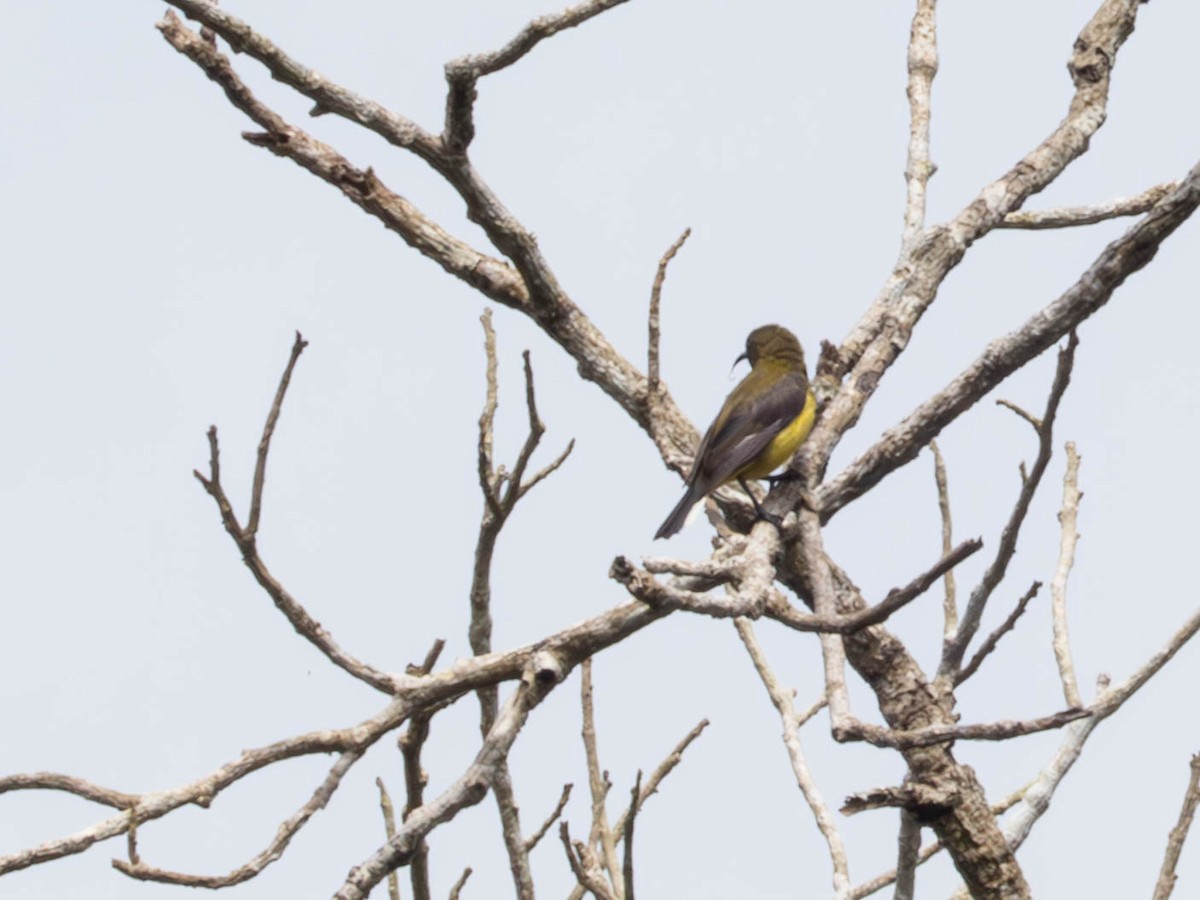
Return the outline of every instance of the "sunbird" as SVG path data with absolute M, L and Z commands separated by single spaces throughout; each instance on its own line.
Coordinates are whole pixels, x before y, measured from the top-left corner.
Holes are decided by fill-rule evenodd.
M 807 376 L 803 349 L 793 333 L 778 325 L 764 325 L 749 333 L 745 350 L 734 363 L 747 359 L 752 369 L 731 392 L 702 439 L 692 464 L 685 494 L 655 534 L 655 538 L 669 538 L 681 529 L 694 505 L 722 485 L 736 480 L 749 495 L 760 517 L 765 515 L 745 480 L 763 478 L 788 461 L 813 428 L 817 404 Z

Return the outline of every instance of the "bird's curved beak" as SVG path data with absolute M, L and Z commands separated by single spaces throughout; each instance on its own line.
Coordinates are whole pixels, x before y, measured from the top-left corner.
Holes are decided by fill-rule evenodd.
M 733 371 L 740 362 L 744 361 L 748 361 L 748 354 L 745 351 L 735 358 L 733 365 L 731 367 L 730 375 L 732 377 Z

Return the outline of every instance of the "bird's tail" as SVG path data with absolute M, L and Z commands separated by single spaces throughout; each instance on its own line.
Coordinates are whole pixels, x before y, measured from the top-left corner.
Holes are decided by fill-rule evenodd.
M 685 524 L 693 507 L 702 496 L 694 484 L 689 486 L 683 497 L 666 519 L 655 534 L 655 539 L 664 538 L 669 538 L 678 532 Z

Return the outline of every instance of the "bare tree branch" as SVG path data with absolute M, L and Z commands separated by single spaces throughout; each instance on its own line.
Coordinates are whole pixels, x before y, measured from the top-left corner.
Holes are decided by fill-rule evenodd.
M 1074 564 L 1075 546 L 1079 536 L 1076 527 L 1079 503 L 1082 495 L 1078 488 L 1078 472 L 1080 460 L 1073 442 L 1066 442 L 1067 465 L 1064 477 L 1063 502 L 1059 517 L 1061 528 L 1060 554 L 1051 584 L 1053 623 L 1053 646 L 1066 701 L 1070 705 L 1083 705 L 1077 682 L 1069 642 L 1066 611 L 1066 587 L 1069 573 Z
M 651 291 L 648 322 L 648 364 L 647 368 L 648 388 L 648 396 L 651 403 L 656 399 L 660 386 L 660 316 L 661 294 L 668 266 L 691 234 L 690 227 L 685 229 L 659 260 Z
M 848 716 L 842 728 L 834 736 L 841 742 L 864 741 L 875 746 L 904 750 L 963 740 L 1000 741 L 1048 730 L 1055 730 L 1079 719 L 1094 715 L 1093 708 L 1074 708 L 1039 717 L 1016 721 L 1008 720 L 967 725 L 939 725 L 911 731 L 897 731 L 870 725 Z
M 412 812 L 394 837 L 361 863 L 352 868 L 345 882 L 335 895 L 338 900 L 365 900 L 371 891 L 390 871 L 409 862 L 427 833 L 437 826 L 451 819 L 462 809 L 479 803 L 487 793 L 499 762 L 505 759 L 528 715 L 564 676 L 571 664 L 567 659 L 556 659 L 529 666 L 523 674 L 522 679 L 496 720 L 474 760 L 464 773 L 438 797 Z M 548 677 L 545 666 L 554 666 Z
M 1034 581 L 1031 586 L 1019 600 L 1015 608 L 1000 626 L 995 629 L 982 643 L 967 665 L 963 667 L 955 678 L 954 683 L 956 687 L 972 676 L 1005 635 L 1012 630 L 1018 620 L 1023 614 L 1030 601 L 1035 597 L 1042 585 L 1040 581 Z
M 619 869 L 615 849 L 616 845 L 606 812 L 606 798 L 611 785 L 607 771 L 602 770 L 600 765 L 595 733 L 592 675 L 592 659 L 587 659 L 581 665 L 582 675 L 581 690 L 582 724 L 581 734 L 585 750 L 591 797 L 591 829 L 587 846 L 599 849 L 611 884 L 619 884 Z
M 1059 351 L 1055 374 L 1047 400 L 1045 412 L 1036 429 L 1039 443 L 1038 454 L 1028 476 L 1024 478 L 1015 504 L 1002 532 L 995 557 L 972 592 L 955 638 L 944 646 L 936 680 L 944 688 L 956 680 L 967 647 L 979 628 L 987 602 L 1007 571 L 1008 564 L 1015 553 L 1018 539 L 1030 505 L 1051 457 L 1053 446 L 1053 426 L 1061 400 L 1070 382 L 1078 339 L 1072 331 L 1066 347 Z
M 625 604 L 524 647 L 456 662 L 448 669 L 424 677 L 398 676 L 398 693 L 380 713 L 348 729 L 313 732 L 242 753 L 239 758 L 207 776 L 172 790 L 135 795 L 136 817 L 124 808 L 120 813 L 72 835 L 0 857 L 0 874 L 77 853 L 100 841 L 126 833 L 131 825 L 156 819 L 187 803 L 207 807 L 220 791 L 249 774 L 274 763 L 304 755 L 364 750 L 401 724 L 415 711 L 446 703 L 480 687 L 506 680 L 532 677 L 539 684 L 555 684 L 582 659 L 629 636 L 667 614 L 635 601 Z M 470 803 L 463 802 L 462 791 L 470 802 L 479 802 L 474 793 L 479 783 L 471 779 L 480 769 L 475 765 L 454 785 L 457 792 L 422 807 L 396 836 L 401 859 L 408 860 L 415 842 Z M 124 795 L 58 774 L 23 774 L 0 779 L 0 793 L 25 789 L 67 789 L 82 797 L 93 793 L 99 802 L 114 801 Z M 514 725 L 508 720 L 493 728 L 494 738 L 482 750 L 488 762 L 515 737 Z M 391 855 L 382 852 L 359 877 L 371 878 Z
M 636 813 L 657 790 L 659 785 L 682 760 L 682 755 L 687 748 L 703 731 L 711 723 L 705 718 L 699 722 L 673 749 L 669 755 L 656 767 L 639 791 L 637 804 L 626 808 L 617 818 L 613 826 L 614 833 L 620 836 L 618 840 L 623 840 L 626 824 L 630 815 Z M 581 900 L 586 889 L 577 885 L 568 896 L 568 900 Z
M 242 133 L 245 139 L 295 163 L 342 192 L 352 202 L 397 233 L 405 242 L 492 300 L 514 308 L 526 307 L 530 299 L 519 275 L 505 262 L 485 255 L 450 234 L 403 197 L 389 190 L 370 169 L 359 169 L 332 148 L 289 123 L 257 99 L 236 74 L 228 58 L 183 25 L 170 10 L 157 25 L 167 42 L 198 65 L 222 89 L 232 104 L 265 130 L 262 134 Z M 211 27 L 237 47 L 238 35 L 249 32 L 248 26 L 209 3 L 181 0 L 181 9 L 192 10 Z M 432 148 L 419 129 L 412 133 L 412 147 Z M 374 115 L 365 107 L 367 119 L 383 128 L 387 117 Z M 272 73 L 286 82 L 287 66 L 272 67 Z M 334 88 L 327 89 L 322 78 L 320 95 L 330 101 Z M 251 54 L 256 42 L 242 44 Z M 397 124 L 395 134 L 410 133 Z
M 275 836 L 266 848 L 246 863 L 224 875 L 216 876 L 195 875 L 156 868 L 146 865 L 133 852 L 129 861 L 112 859 L 113 867 L 127 876 L 140 880 L 214 889 L 232 886 L 252 879 L 270 864 L 281 858 L 294 836 L 316 812 L 324 808 L 347 772 L 363 755 L 363 750 L 350 750 L 341 754 L 322 783 L 304 805 L 280 825 Z M 135 806 L 130 815 L 135 821 L 140 818 L 138 810 Z
M 1146 214 L 1159 200 L 1178 186 L 1179 182 L 1167 182 L 1152 187 L 1133 197 L 1117 199 L 1101 204 L 1033 211 L 1017 211 L 1008 214 L 997 227 L 1002 228 L 1037 229 L 1048 229 L 1088 225 L 1118 217 Z
M 116 815 L 64 838 L 51 840 L 32 848 L 0 856 L 0 875 L 54 859 L 79 853 L 96 843 L 127 832 L 130 827 L 157 819 L 182 806 L 192 804 L 207 808 L 221 791 L 246 776 L 276 762 L 308 755 L 331 753 L 343 754 L 322 787 L 341 779 L 340 772 L 352 765 L 360 754 L 403 720 L 405 705 L 393 700 L 382 712 L 350 728 L 312 732 L 243 752 L 238 758 L 205 776 L 174 789 L 129 796 L 132 801 L 127 808 Z M 19 775 L 0 779 L 0 794 L 15 790 L 43 789 L 64 790 L 70 784 L 71 792 L 81 797 L 92 791 L 99 803 L 114 799 L 118 793 L 82 783 L 65 776 L 48 773 L 43 775 Z M 303 808 L 297 820 L 297 830 L 308 820 Z
M 1043 419 L 1036 417 L 1020 406 L 1004 398 L 1000 398 L 995 401 L 996 405 L 1008 409 L 1031 425 L 1035 431 L 1040 433 L 1043 429 Z
M 533 49 L 539 42 L 563 30 L 577 26 L 626 0 L 585 0 L 559 13 L 535 18 L 514 38 L 502 48 L 490 53 L 463 56 L 446 64 L 445 73 L 449 88 L 447 98 L 445 124 L 441 142 L 445 152 L 457 155 L 464 154 L 473 139 L 475 131 L 473 115 L 477 95 L 476 86 L 478 79 L 515 63 Z
M 448 900 L 459 900 L 460 895 L 462 890 L 473 871 L 471 867 L 466 867 L 460 877 L 453 886 L 448 896 Z
M 499 519 L 503 515 L 495 482 L 497 474 L 494 462 L 494 427 L 495 415 L 498 404 L 498 387 L 496 337 L 492 322 L 492 312 L 489 307 L 480 317 L 485 337 L 485 366 L 486 388 L 485 403 L 479 421 L 478 460 L 477 470 L 481 489 L 492 516 Z M 472 622 L 476 622 L 476 616 L 486 612 L 486 608 L 476 613 L 474 600 L 472 606 Z M 490 616 L 485 626 L 490 635 Z
M 0 794 L 12 791 L 27 790 L 50 790 L 61 791 L 106 806 L 125 811 L 130 809 L 142 802 L 142 796 L 113 790 L 73 776 L 50 772 L 37 772 L 0 777 Z
M 336 114 L 350 122 L 371 130 L 393 145 L 410 150 L 427 161 L 435 160 L 441 151 L 438 139 L 411 121 L 330 81 L 293 58 L 245 22 L 219 8 L 216 3 L 205 0 L 167 0 L 190 19 L 198 21 L 227 41 L 232 49 L 262 63 L 276 80 L 291 87 L 317 104 L 315 112 Z
M 782 688 L 767 661 L 749 620 L 740 617 L 733 623 L 781 720 L 783 728 L 783 740 L 797 783 L 827 846 L 833 870 L 833 895 L 836 900 L 846 900 L 850 887 L 848 864 L 845 848 L 833 817 L 818 788 L 805 759 L 799 737 L 799 723 L 790 693 Z
M 1177 188 L 1158 201 L 1149 213 L 1117 240 L 1108 245 L 1075 284 L 1016 331 L 991 342 L 978 359 L 951 382 L 890 430 L 873 446 L 817 491 L 814 501 L 826 519 L 891 472 L 910 461 L 932 438 L 1005 378 L 1045 350 L 1102 307 L 1125 280 L 1150 262 L 1162 242 L 1200 206 L 1200 165 L 1195 166 Z M 825 412 L 821 424 L 829 417 Z
M 923 594 L 936 580 L 982 547 L 982 541 L 972 539 L 961 544 L 903 588 L 893 589 L 881 602 L 848 615 L 825 616 L 801 612 L 789 603 L 776 591 L 770 592 L 764 608 L 759 606 L 759 595 L 752 592 L 738 591 L 724 597 L 716 597 L 655 580 L 649 570 L 638 569 L 623 557 L 617 557 L 610 570 L 610 576 L 626 587 L 632 595 L 656 608 L 682 609 L 719 618 L 757 617 L 765 615 L 796 631 L 844 634 L 853 633 L 885 621 L 893 614 Z M 718 576 L 721 584 L 733 578 L 733 569 L 701 565 L 689 568 L 702 574 L 702 583 Z M 647 563 L 659 571 L 680 571 L 679 564 L 657 559 Z
M 358 679 L 385 693 L 394 694 L 398 686 L 397 680 L 392 676 L 356 659 L 342 650 L 320 623 L 309 614 L 272 575 L 258 554 L 255 534 L 241 526 L 220 481 L 219 448 L 216 426 L 211 426 L 207 433 L 210 449 L 210 475 L 206 478 L 196 469 L 193 474 L 217 504 L 224 527 L 241 552 L 243 561 L 263 588 L 299 634 L 319 649 L 332 663 Z M 259 446 L 252 510 L 260 509 L 262 484 L 265 476 L 265 462 L 271 436 L 295 362 L 306 345 L 298 333 L 291 357 L 282 379 Z
M 855 423 L 889 367 L 907 345 L 915 324 L 936 298 L 937 290 L 949 271 L 959 263 L 969 248 L 1032 195 L 1053 182 L 1072 161 L 1082 154 L 1105 117 L 1111 71 L 1121 46 L 1133 30 L 1140 0 L 1104 0 L 1075 41 L 1069 67 L 1075 90 L 1067 115 L 1049 136 L 999 179 L 986 186 L 968 206 L 944 226 L 929 229 L 909 248 L 905 248 L 883 291 L 852 330 L 836 354 L 838 374 L 846 376 L 835 398 L 827 405 L 807 442 L 812 470 L 820 477 L 841 436 Z M 915 448 L 904 439 L 888 435 L 867 454 L 819 491 L 814 503 L 827 518 L 900 463 L 909 461 L 943 426 L 925 429 L 915 437 Z M 795 484 L 783 496 L 794 505 L 802 488 Z M 1065 332 L 1070 326 L 1042 345 L 1042 350 Z M 1127 268 L 1112 287 L 1133 270 Z M 886 460 L 875 458 L 887 449 Z M 987 390 L 974 394 L 972 403 Z M 898 450 L 902 459 L 892 461 Z
M 1177 878 L 1175 871 L 1183 845 L 1186 840 L 1197 806 L 1200 802 L 1200 756 L 1193 755 L 1190 765 L 1190 777 L 1179 818 L 1175 826 L 1171 830 L 1163 862 L 1153 895 L 1152 900 L 1168 900 L 1173 891 Z
M 797 715 L 796 720 L 796 727 L 800 728 L 815 716 L 829 704 L 826 696 L 823 694 L 815 701 L 803 712 Z
M 294 161 L 342 191 L 353 203 L 377 218 L 422 253 L 493 300 L 526 313 L 576 361 L 581 377 L 597 384 L 644 430 L 651 431 L 646 379 L 623 358 L 559 286 L 533 235 L 508 211 L 463 155 L 449 151 L 440 140 L 374 103 L 329 83 L 256 34 L 250 26 L 203 0 L 180 0 L 173 4 L 267 67 L 272 76 L 316 101 L 318 109 L 332 111 L 371 130 L 398 147 L 412 151 L 425 161 L 461 195 L 470 218 L 482 226 L 491 241 L 516 267 L 484 255 L 449 234 L 403 198 L 386 188 L 370 169 L 360 171 L 330 147 L 316 141 L 269 110 L 246 89 L 226 59 L 169 13 L 158 25 L 165 38 L 224 88 L 228 99 L 267 131 L 246 139 Z M 696 440 L 696 430 L 663 391 L 654 403 L 654 432 L 680 448 Z M 604 1 L 577 6 L 577 10 L 607 5 Z
M 577 890 L 581 898 L 585 892 L 591 892 L 597 900 L 620 900 L 605 879 L 603 870 L 593 851 L 583 842 L 571 842 L 568 825 L 565 821 L 560 824 L 560 839 L 564 847 L 569 864 L 578 882 Z
M 549 829 L 560 817 L 569 799 L 573 786 L 569 783 L 564 785 L 561 795 L 553 811 L 534 834 L 527 839 L 524 844 L 525 853 L 529 853 L 538 845 Z
M 710 723 L 707 719 L 703 719 L 682 739 L 653 771 L 640 790 L 637 806 L 639 810 L 656 791 L 664 779 L 682 760 L 682 754 L 693 741 L 697 739 Z M 633 807 L 628 807 L 616 819 L 613 830 L 623 835 L 627 818 L 634 813 Z
M 832 572 L 824 552 L 819 517 L 812 509 L 802 509 L 798 515 L 800 530 L 800 551 L 808 582 L 813 608 L 817 614 L 829 617 L 837 614 L 837 602 Z M 841 636 L 821 632 L 820 638 L 824 670 L 825 690 L 831 722 L 831 732 L 836 740 L 842 740 L 852 717 L 850 711 L 845 679 L 846 656 Z
M 841 811 L 844 815 L 851 816 L 864 812 L 888 808 L 895 808 L 921 814 L 926 817 L 935 816 L 954 804 L 955 794 L 941 786 L 907 781 L 900 786 L 875 788 L 850 794 L 844 801 Z
M 947 555 L 952 545 L 952 523 L 945 463 L 936 441 L 930 441 L 930 446 L 934 459 L 935 481 L 942 527 L 942 552 Z M 944 576 L 945 592 L 943 606 L 943 644 L 952 640 L 957 630 L 958 618 L 956 587 L 953 571 L 949 569 Z
M 382 734 L 408 720 L 410 734 L 431 712 L 471 690 L 479 692 L 484 744 L 471 768 L 434 802 L 416 807 L 384 847 L 354 870 L 338 897 L 362 897 L 396 866 L 415 861 L 427 833 L 494 789 L 501 811 L 516 813 L 505 759 L 527 715 L 575 664 L 679 607 L 720 615 L 767 615 L 787 624 L 803 621 L 839 628 L 820 628 L 832 729 L 837 740 L 866 740 L 903 751 L 916 796 L 948 797 L 954 803 L 934 825 L 976 896 L 1027 897 L 1028 889 L 968 767 L 958 765 L 942 742 L 968 738 L 1000 739 L 1094 714 L 1069 730 L 1084 736 L 1139 688 L 1196 630 L 1190 623 L 1123 686 L 1102 692 L 1092 707 L 1027 721 L 958 726 L 950 686 L 971 674 L 1028 603 L 1028 598 L 964 669 L 961 661 L 1014 548 L 1024 509 L 1004 536 L 996 561 L 955 629 L 948 502 L 945 508 L 943 562 L 871 609 L 823 549 L 820 523 L 897 467 L 1001 380 L 1091 314 L 1200 203 L 1200 165 L 1184 182 L 1146 202 L 1149 214 L 1103 253 L 1080 283 L 1019 332 L 992 344 L 974 367 L 893 430 L 837 478 L 820 485 L 831 453 L 853 424 L 968 247 L 995 227 L 1012 227 L 1017 209 L 1082 153 L 1105 117 L 1110 73 L 1118 51 L 1133 28 L 1138 0 L 1104 0 L 1076 42 L 1069 70 L 1076 89 L 1066 119 L 1049 137 L 945 226 L 925 228 L 925 191 L 933 169 L 929 156 L 930 89 L 938 63 L 933 0 L 917 0 L 909 47 L 910 134 L 902 257 L 879 298 L 824 366 L 828 384 L 848 375 L 823 411 L 804 463 L 809 467 L 804 484 L 779 489 L 789 505 L 808 490 L 810 503 L 783 534 L 764 524 L 739 543 L 726 534 L 728 555 L 709 571 L 732 591 L 723 605 L 695 591 L 699 573 L 681 573 L 668 585 L 618 559 L 613 574 L 647 603 L 628 603 L 526 648 L 493 653 L 490 620 L 475 627 L 476 582 L 472 583 L 472 657 L 442 672 L 382 673 L 349 658 L 268 574 L 253 548 L 260 518 L 266 450 L 284 392 L 281 387 L 261 444 L 248 525 L 242 530 L 220 486 L 216 433 L 211 431 L 211 476 L 203 481 L 253 572 L 297 629 L 335 663 L 390 696 L 389 706 L 370 723 L 356 726 L 341 754 L 360 754 Z M 658 296 L 669 255 L 662 260 L 652 302 L 649 378 L 643 378 L 606 340 L 563 291 L 532 234 L 506 209 L 465 157 L 474 132 L 473 109 L 478 78 L 518 61 L 544 38 L 586 20 L 622 0 L 591 0 L 534 22 L 495 53 L 460 58 L 447 66 L 446 128 L 440 137 L 322 78 L 205 0 L 168 0 L 205 24 L 198 37 L 169 12 L 160 27 L 169 41 L 201 67 L 266 132 L 246 137 L 321 177 L 452 274 L 531 318 L 578 362 L 582 376 L 597 383 L 651 435 L 668 465 L 679 468 L 695 431 L 665 394 L 658 369 Z M 460 194 L 468 211 L 507 262 L 481 254 L 455 238 L 386 186 L 256 101 L 215 47 L 216 35 L 265 64 L 273 76 L 316 101 L 314 113 L 335 112 L 421 157 Z M 946 651 L 937 691 L 905 650 L 879 623 L 942 576 L 947 577 Z M 490 435 L 496 396 L 490 392 L 486 449 L 481 416 L 480 471 L 486 506 L 476 561 L 478 575 L 489 515 L 501 524 L 517 498 L 557 468 L 570 449 L 522 486 L 526 467 L 541 434 L 527 354 L 526 379 L 530 434 L 511 477 L 495 469 Z M 592 847 L 571 843 L 564 823 L 560 835 L 580 882 L 598 875 L 603 896 L 632 900 L 632 877 L 618 878 L 613 832 L 601 844 L 609 885 Z M 867 724 L 851 715 L 844 669 L 849 660 L 875 689 L 888 728 Z M 95 788 L 92 800 L 134 799 L 122 812 L 132 868 L 143 866 L 136 854 L 136 827 L 149 818 L 144 798 Z M 631 870 L 633 818 L 644 794 L 635 787 L 627 819 L 617 825 Z M 815 616 L 801 614 L 773 587 L 777 575 L 814 607 Z M 513 860 L 528 855 L 519 827 L 504 826 Z M 501 712 L 494 686 L 515 677 L 521 682 Z M 784 731 L 800 727 L 789 696 Z M 901 683 L 907 697 L 887 695 L 887 686 Z M 903 882 L 911 853 L 898 866 Z M 1034 426 L 1048 433 L 1052 416 Z M 1023 481 L 1036 488 L 1040 470 Z
M 915 242 L 924 228 L 927 184 L 936 169 L 930 159 L 929 139 L 931 112 L 931 86 L 938 69 L 936 22 L 936 0 L 918 0 L 912 23 L 907 57 L 908 79 L 907 93 L 910 107 L 910 132 L 906 170 L 907 198 L 905 211 L 902 244 L 906 249 Z
M 405 730 L 398 739 L 398 745 L 402 755 L 406 793 L 406 801 L 403 816 L 404 822 L 424 804 L 424 790 L 428 782 L 428 777 L 422 765 L 421 757 L 424 745 L 429 735 L 430 723 L 436 707 L 414 712 Z M 432 893 L 430 885 L 427 844 L 422 840 L 415 851 L 410 866 L 410 881 L 414 900 L 431 900 Z M 427 676 L 432 670 L 445 643 L 439 639 L 433 645 L 420 667 L 408 667 L 408 675 Z M 389 841 L 395 837 L 394 822 L 387 835 Z M 389 886 L 394 879 L 395 871 L 388 873 Z
M 253 481 L 252 496 L 248 521 L 245 532 L 252 541 L 257 533 L 260 518 L 267 456 L 270 444 L 280 413 L 293 370 L 300 355 L 309 343 L 303 339 L 301 333 L 297 331 L 289 360 L 279 384 L 275 397 L 268 415 L 258 449 Z
M 851 900 L 861 900 L 896 882 L 899 873 L 896 869 L 892 869 L 853 888 L 848 895 Z M 940 841 L 935 841 L 919 849 L 915 864 L 919 867 L 939 852 L 944 848 Z M 992 806 L 991 810 L 994 815 L 1001 815 L 1018 802 L 1023 794 L 1023 790 L 1015 793 L 1000 803 Z
M 564 462 L 574 446 L 573 440 L 558 458 L 527 482 L 524 475 L 545 431 L 545 427 L 538 414 L 529 351 L 524 352 L 525 395 L 529 430 L 511 473 L 494 466 L 493 429 L 498 400 L 497 355 L 491 311 L 487 309 L 481 318 L 485 336 L 486 372 L 486 399 L 479 421 L 478 456 L 478 477 L 485 501 L 477 542 L 470 591 L 471 618 L 468 633 L 472 650 L 477 657 L 491 652 L 492 619 L 491 612 L 491 567 L 497 539 L 518 501 Z M 491 784 L 500 816 L 502 834 L 519 900 L 534 900 L 534 887 L 510 771 L 505 760 L 499 760 L 496 765 Z M 477 691 L 480 707 L 480 731 L 486 737 L 496 717 L 498 691 L 494 684 Z
M 623 864 L 622 870 L 623 884 L 622 900 L 634 900 L 633 842 L 635 821 L 638 810 L 638 802 L 641 787 L 642 773 L 639 768 L 636 777 L 635 782 L 631 790 L 631 800 L 629 808 L 629 815 L 625 822 L 622 834 L 624 847 Z
M 913 815 L 902 809 L 899 814 L 900 818 L 900 826 L 898 836 L 898 862 L 896 872 L 896 886 L 893 896 L 894 900 L 914 900 L 915 892 L 915 878 L 920 852 L 920 837 L 921 827 Z
M 1083 746 L 1096 726 L 1113 714 L 1158 672 L 1200 629 L 1200 610 L 1196 610 L 1147 662 L 1121 683 L 1110 687 L 1107 676 L 1100 677 L 1098 695 L 1089 707 L 1091 715 L 1069 726 L 1055 756 L 1026 790 L 1019 804 L 1004 825 L 1004 833 L 1009 846 L 1015 850 L 1024 842 L 1036 822 L 1048 808 L 1054 793 L 1081 754 Z
M 380 793 L 380 801 L 381 811 L 384 819 L 386 836 L 389 840 L 395 836 L 396 827 L 393 803 L 382 779 L 378 776 L 375 781 Z M 401 900 L 397 873 L 393 870 L 387 877 L 389 900 Z

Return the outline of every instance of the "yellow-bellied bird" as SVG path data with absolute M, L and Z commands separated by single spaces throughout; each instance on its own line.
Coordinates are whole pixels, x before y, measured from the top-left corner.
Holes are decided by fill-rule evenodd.
M 682 528 L 694 504 L 722 485 L 737 480 L 750 496 L 760 515 L 764 513 L 744 480 L 763 478 L 788 461 L 812 429 L 817 405 L 807 375 L 803 349 L 794 334 L 779 325 L 766 325 L 753 330 L 747 338 L 745 351 L 734 363 L 747 358 L 752 369 L 730 394 L 701 441 L 692 464 L 685 495 L 657 531 L 655 538 L 669 538 Z

